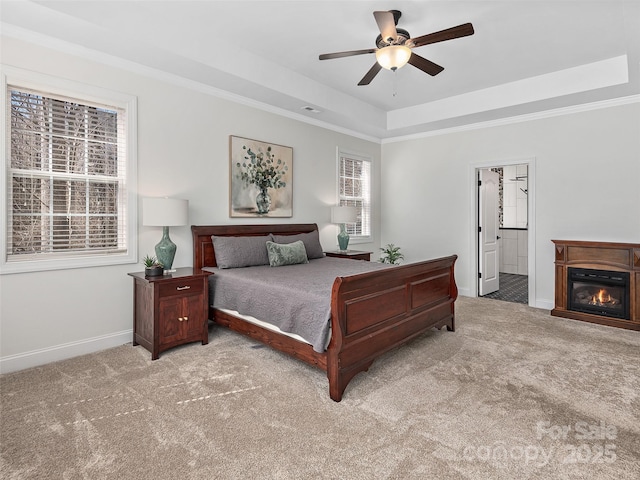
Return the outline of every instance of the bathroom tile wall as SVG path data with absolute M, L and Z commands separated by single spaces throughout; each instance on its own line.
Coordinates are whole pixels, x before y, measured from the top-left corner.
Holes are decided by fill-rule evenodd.
M 512 165 L 503 167 L 503 180 L 502 197 L 503 211 L 502 226 L 512 228 L 527 228 L 527 203 L 528 181 L 528 167 L 525 163 L 521 165 Z
M 525 229 L 500 229 L 500 238 L 498 242 L 499 248 L 499 272 L 504 273 L 528 275 L 528 231 Z

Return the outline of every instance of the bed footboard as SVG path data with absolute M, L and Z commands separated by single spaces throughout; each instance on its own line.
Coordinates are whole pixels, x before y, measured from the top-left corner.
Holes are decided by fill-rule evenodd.
M 454 266 L 457 255 L 397 267 L 382 272 L 372 272 L 346 277 L 338 277 L 334 282 L 332 294 L 332 339 L 327 350 L 327 374 L 329 381 L 331 398 L 335 401 L 340 401 L 348 383 L 359 372 L 366 371 L 375 359 L 390 350 L 413 339 L 431 328 L 441 328 L 445 325 L 449 331 L 455 331 L 454 303 L 458 294 L 454 276 Z

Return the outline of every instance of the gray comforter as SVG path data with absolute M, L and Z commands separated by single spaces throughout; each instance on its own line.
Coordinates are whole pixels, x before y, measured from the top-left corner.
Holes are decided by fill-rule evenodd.
M 330 303 L 332 286 L 336 277 L 357 274 L 391 267 L 390 265 L 371 262 L 326 257 L 319 259 L 310 260 L 308 264 L 293 265 L 280 267 L 260 266 L 230 269 L 205 268 L 215 274 L 210 277 L 210 303 L 213 307 L 234 310 L 241 314 L 251 316 L 279 327 L 282 331 L 297 334 L 307 340 L 316 352 L 324 352 L 330 328 Z

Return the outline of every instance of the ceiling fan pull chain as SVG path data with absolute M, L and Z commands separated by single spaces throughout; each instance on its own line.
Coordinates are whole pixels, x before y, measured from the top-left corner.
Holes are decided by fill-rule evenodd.
M 397 70 L 396 68 L 393 72 L 392 87 L 392 96 L 395 97 L 397 96 Z

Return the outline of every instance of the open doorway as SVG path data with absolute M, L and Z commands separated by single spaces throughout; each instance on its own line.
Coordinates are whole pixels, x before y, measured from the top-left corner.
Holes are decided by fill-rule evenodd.
M 535 172 L 533 159 L 524 159 L 498 165 L 475 166 L 474 171 L 475 223 L 474 227 L 475 249 L 474 275 L 477 280 L 475 291 L 479 297 L 496 299 L 530 305 L 535 305 L 535 264 L 531 254 L 534 250 L 534 223 L 532 197 L 532 177 Z

